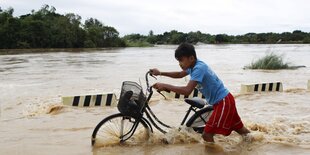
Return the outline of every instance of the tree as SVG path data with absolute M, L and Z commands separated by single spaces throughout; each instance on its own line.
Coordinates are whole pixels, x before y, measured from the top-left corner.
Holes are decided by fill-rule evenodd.
M 186 42 L 187 40 L 187 35 L 181 32 L 175 31 L 177 30 L 173 30 L 171 31 L 168 33 L 167 33 L 163 35 L 167 37 L 167 42 L 170 44 L 179 44 L 183 42 Z
M 215 43 L 225 43 L 229 42 L 229 36 L 225 34 L 219 34 L 215 36 Z
M 15 48 L 18 41 L 19 35 L 18 31 L 20 27 L 20 23 L 18 19 L 14 18 L 13 15 L 14 9 L 12 8 L 8 8 L 7 10 L 1 11 L 0 16 L 0 48 Z
M 78 48 L 79 47 L 83 47 L 84 43 L 84 42 L 86 35 L 85 31 L 82 29 L 81 24 L 81 16 L 71 13 L 69 13 L 65 15 L 67 21 L 68 29 L 69 27 L 68 33 L 72 35 L 69 36 L 71 36 L 70 41 L 72 45 L 72 47 Z
M 299 30 L 294 30 L 296 31 L 293 31 L 291 39 L 293 41 L 302 41 L 305 37 L 306 36 L 305 33 Z
M 148 37 L 149 36 L 153 36 L 154 34 L 152 30 L 150 30 L 149 33 Z
M 85 20 L 85 22 L 84 27 L 86 31 L 86 38 L 87 43 L 91 43 L 92 42 L 95 46 L 96 47 L 101 47 L 120 46 L 124 46 L 124 41 L 121 41 L 119 37 L 119 32 L 113 27 L 108 26 L 104 26 L 99 20 L 92 18 Z
M 310 35 L 309 35 L 303 39 L 303 43 L 309 44 L 310 42 Z
M 197 42 L 201 41 L 202 42 L 200 38 L 201 34 L 201 32 L 199 31 L 195 32 L 189 32 L 187 36 L 187 42 L 190 43 L 196 44 Z

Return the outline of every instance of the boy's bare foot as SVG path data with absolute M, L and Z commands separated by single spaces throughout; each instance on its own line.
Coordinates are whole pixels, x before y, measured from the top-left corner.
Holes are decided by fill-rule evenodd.
M 250 143 L 254 141 L 254 136 L 250 133 L 246 133 L 248 134 L 243 134 L 242 137 L 244 142 L 246 142 Z
M 241 135 L 244 135 L 250 133 L 250 132 L 247 128 L 243 127 L 240 129 L 234 130 Z

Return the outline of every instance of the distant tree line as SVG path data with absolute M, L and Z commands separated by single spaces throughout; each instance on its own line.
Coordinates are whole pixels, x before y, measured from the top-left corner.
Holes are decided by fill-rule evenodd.
M 162 34 L 154 35 L 153 31 L 150 31 L 148 35 L 134 34 L 127 35 L 123 37 L 119 37 L 119 32 L 113 27 L 105 25 L 98 20 L 93 18 L 88 19 L 83 23 L 81 23 L 81 16 L 71 13 L 63 15 L 56 13 L 56 10 L 53 6 L 45 5 L 37 11 L 32 10 L 31 13 L 17 17 L 13 16 L 14 8 L 9 8 L 3 11 L 0 7 L 0 48 L 4 49 L 21 48 L 84 48 L 107 47 L 145 46 L 151 46 L 155 44 L 179 44 L 183 42 L 195 43 L 218 44 L 226 43 L 239 44 L 262 44 L 285 43 L 310 43 L 310 33 L 303 32 L 299 30 L 296 30 L 292 32 L 276 33 L 248 33 L 244 35 L 235 35 L 220 34 L 214 35 L 202 33 L 200 31 L 185 33 L 174 30 Z
M 70 13 L 63 15 L 56 13 L 56 9 L 45 4 L 40 10 L 36 11 L 32 10 L 30 14 L 23 15 L 19 17 L 13 17 L 14 8 L 9 8 L 6 10 L 0 10 L 0 48 L 78 48 L 109 47 L 116 47 L 125 46 L 125 42 L 119 37 L 119 32 L 113 27 L 103 25 L 101 22 L 93 18 L 87 19 L 82 25 L 80 16 L 72 13 Z
M 122 38 L 127 42 L 146 42 L 152 44 L 179 44 L 183 42 L 188 42 L 194 44 L 198 43 L 213 44 L 271 44 L 280 43 L 285 44 L 303 44 L 310 43 L 310 33 L 303 32 L 299 30 L 296 30 L 292 32 L 276 33 L 248 33 L 244 35 L 239 35 L 233 36 L 235 35 L 220 34 L 214 35 L 202 33 L 200 31 L 194 32 L 185 33 L 176 31 L 177 30 L 172 30 L 172 31 L 157 35 L 153 35 L 153 31 L 150 31 L 148 35 L 134 34 L 127 35 Z

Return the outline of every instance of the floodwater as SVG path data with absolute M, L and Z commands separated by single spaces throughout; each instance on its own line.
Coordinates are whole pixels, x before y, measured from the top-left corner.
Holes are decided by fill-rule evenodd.
M 219 135 L 215 137 L 215 142 L 221 146 L 222 150 L 217 152 L 207 148 L 198 134 L 172 129 L 166 136 L 156 131 L 152 136 L 149 141 L 142 145 L 117 145 L 105 147 L 92 147 L 90 142 L 92 132 L 97 123 L 105 117 L 118 112 L 115 107 L 103 107 L 81 108 L 66 106 L 61 104 L 61 96 L 96 94 L 106 92 L 113 92 L 119 95 L 122 82 L 126 80 L 140 82 L 145 89 L 144 76 L 148 69 L 156 67 L 163 71 L 174 71 L 180 70 L 177 62 L 174 58 L 174 51 L 177 46 L 159 46 L 148 48 L 128 48 L 95 50 L 91 51 L 58 52 L 0 55 L 0 154 L 88 154 L 310 154 L 310 93 L 307 89 L 307 83 L 310 78 L 310 45 L 200 45 L 195 47 L 199 58 L 209 64 L 236 98 L 238 112 L 246 127 L 250 129 L 254 138 L 252 143 L 243 142 L 241 137 L 236 132 L 227 137 Z M 170 99 L 166 100 L 156 93 L 150 105 L 156 115 L 164 122 L 178 128 L 188 106 L 183 101 Z M 268 71 L 260 70 L 243 70 L 244 66 L 270 52 L 283 55 L 285 60 L 295 65 L 304 65 L 308 67 L 293 70 Z M 268 82 L 276 82 L 281 80 L 285 92 L 264 93 L 241 95 L 240 90 L 241 84 Z M 159 76 L 157 82 L 166 82 L 178 85 L 186 84 L 189 78 L 175 80 Z M 163 138 L 169 139 L 170 145 L 162 142 Z M 157 81 L 152 79 L 152 83 Z

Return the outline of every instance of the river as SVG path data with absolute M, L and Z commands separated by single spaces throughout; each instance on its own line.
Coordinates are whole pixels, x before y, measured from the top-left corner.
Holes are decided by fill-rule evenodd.
M 90 141 L 92 132 L 97 123 L 105 117 L 118 112 L 115 107 L 100 107 L 80 108 L 62 105 L 61 97 L 77 95 L 98 94 L 105 92 L 112 92 L 119 95 L 122 82 L 126 80 L 144 83 L 144 76 L 146 71 L 151 68 L 157 68 L 163 71 L 180 71 L 178 64 L 174 57 L 174 51 L 177 46 L 170 45 L 145 48 L 127 48 L 83 50 L 78 49 L 73 51 L 57 50 L 46 52 L 41 52 L 18 54 L 0 55 L 0 154 L 98 154 L 218 154 L 206 149 L 199 135 L 191 133 L 179 132 L 173 129 L 167 136 L 156 131 L 147 144 L 134 146 L 118 145 L 113 146 L 92 148 Z M 310 93 L 307 89 L 307 83 L 310 78 L 310 45 L 276 44 L 274 45 L 197 45 L 196 49 L 198 58 L 206 62 L 217 74 L 235 97 L 238 112 L 246 127 L 250 129 L 254 137 L 254 141 L 250 143 L 243 142 L 238 134 L 234 133 L 227 137 L 219 135 L 215 137 L 216 143 L 222 146 L 223 150 L 220 154 L 310 154 Z M 182 118 L 189 106 L 182 101 L 170 99 L 165 101 L 158 93 L 152 100 L 151 108 L 161 120 L 176 127 L 180 124 Z M 270 52 L 283 55 L 284 59 L 294 65 L 304 65 L 307 67 L 294 70 L 267 71 L 263 70 L 244 70 L 243 67 Z M 278 82 L 283 82 L 284 92 L 260 93 L 241 95 L 240 90 L 241 84 L 269 82 Z M 166 82 L 178 85 L 186 84 L 189 78 L 175 80 L 159 76 L 157 82 Z M 163 144 L 161 139 L 165 137 L 173 138 L 173 144 Z

